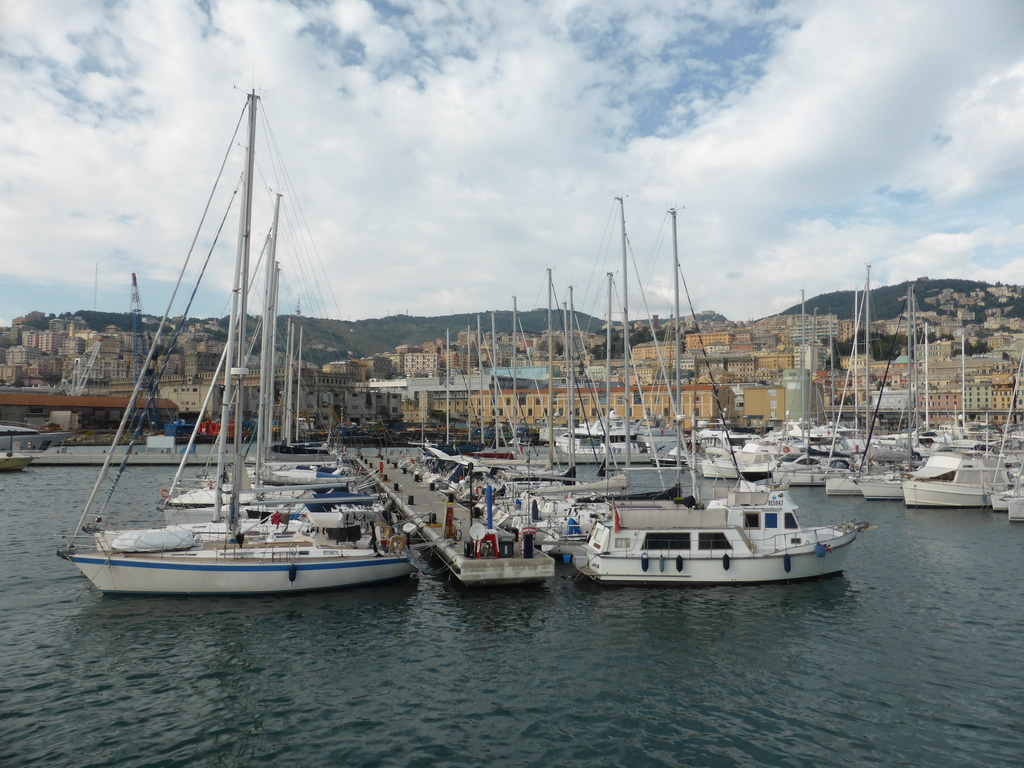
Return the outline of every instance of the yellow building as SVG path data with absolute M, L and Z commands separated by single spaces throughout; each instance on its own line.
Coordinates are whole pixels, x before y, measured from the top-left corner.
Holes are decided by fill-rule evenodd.
M 498 420 L 531 426 L 546 424 L 552 412 L 555 426 L 567 426 L 569 414 L 566 389 L 556 389 L 551 397 L 546 389 L 519 393 L 517 405 L 511 390 L 497 391 Z M 619 386 L 610 392 L 610 407 L 620 416 L 625 416 L 628 410 L 631 419 L 638 420 L 646 417 L 649 421 L 666 425 L 672 424 L 675 414 L 672 406 L 673 394 L 665 385 L 631 390 L 632 405 L 626 408 L 625 387 Z M 733 413 L 735 409 L 735 394 L 727 387 L 720 388 L 716 397 L 711 384 L 692 384 L 681 387 L 684 429 L 691 429 L 695 420 L 715 421 L 722 419 L 722 412 Z M 603 416 L 608 406 L 605 392 L 603 388 L 577 389 L 574 396 L 574 417 L 577 422 L 594 420 Z M 475 421 L 479 422 L 481 415 L 485 424 L 493 424 L 495 407 L 489 392 L 471 394 L 471 402 Z

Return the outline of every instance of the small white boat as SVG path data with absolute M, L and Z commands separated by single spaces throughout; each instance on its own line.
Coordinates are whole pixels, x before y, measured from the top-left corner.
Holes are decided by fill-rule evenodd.
M 1009 490 L 1013 487 L 1006 470 L 995 458 L 980 456 L 976 457 L 958 453 L 938 453 L 929 456 L 924 466 L 910 474 L 902 483 L 903 498 L 906 505 L 912 507 L 981 508 L 992 506 L 992 497 Z
M 867 474 L 858 476 L 853 481 L 866 500 L 873 500 L 882 501 L 903 499 L 903 490 L 902 485 L 903 477 L 901 473 L 893 471 L 881 474 Z
M 689 508 L 678 502 L 613 503 L 613 522 L 595 521 L 590 536 L 573 562 L 582 574 L 601 584 L 694 586 L 756 584 L 799 581 L 841 574 L 851 545 L 866 523 L 847 522 L 837 526 L 801 527 L 788 491 L 743 484 L 709 503 L 706 509 Z
M 34 461 L 35 456 L 13 451 L 7 451 L 0 454 L 0 471 L 19 471 L 23 469 Z

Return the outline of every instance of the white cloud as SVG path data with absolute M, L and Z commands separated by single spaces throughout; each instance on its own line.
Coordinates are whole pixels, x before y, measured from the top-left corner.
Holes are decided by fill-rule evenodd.
M 603 315 L 603 274 L 620 267 L 612 197 L 625 194 L 629 236 L 655 312 L 670 312 L 671 274 L 664 210 L 678 205 L 682 267 L 699 306 L 743 320 L 794 305 L 802 287 L 809 295 L 861 285 L 866 263 L 880 283 L 927 275 L 1021 280 L 1017 174 L 1022 145 L 1024 62 L 1019 50 L 1024 8 L 1013 2 L 794 2 L 765 5 L 757 2 L 465 3 L 423 2 L 382 5 L 356 0 L 302 6 L 281 0 L 226 0 L 208 5 L 144 2 L 7 5 L 0 29 L 0 95 L 6 107 L 0 122 L 0 236 L 3 314 L 89 308 L 98 263 L 101 310 L 127 305 L 128 273 L 137 271 L 149 312 L 161 305 L 191 237 L 249 87 L 257 87 L 288 172 L 262 159 L 260 185 L 285 191 L 288 222 L 308 224 L 314 242 L 286 239 L 287 282 L 306 310 L 359 319 L 403 310 L 427 315 L 510 307 L 512 295 L 544 298 L 545 267 L 554 267 L 556 282 L 576 285 L 585 311 Z M 221 312 L 230 258 L 218 260 L 201 312 Z M 267 230 L 271 194 L 258 194 L 257 230 Z M 223 214 L 223 197 L 210 208 L 214 219 Z M 232 215 L 224 239 L 235 236 Z

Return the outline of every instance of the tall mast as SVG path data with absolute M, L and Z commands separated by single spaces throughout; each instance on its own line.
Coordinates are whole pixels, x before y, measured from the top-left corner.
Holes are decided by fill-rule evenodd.
M 864 299 L 863 303 L 864 311 L 865 337 L 865 353 L 864 357 L 865 369 L 865 429 L 869 434 L 872 428 L 871 421 L 871 410 L 870 395 L 871 389 L 870 374 L 871 362 L 870 301 L 870 276 L 871 266 L 870 263 L 867 267 L 867 275 L 864 293 Z
M 511 437 L 512 445 L 518 447 L 516 440 L 518 436 L 519 403 L 518 398 L 517 365 L 518 340 L 517 329 L 517 299 L 513 295 L 512 336 L 512 361 L 511 359 L 513 392 L 510 419 L 512 433 Z
M 275 332 L 277 309 L 277 273 L 276 250 L 281 194 L 276 194 L 273 221 L 268 243 L 265 272 L 263 327 L 262 326 L 259 408 L 257 421 L 258 437 L 256 444 L 256 460 L 257 478 L 264 463 L 268 459 L 272 433 Z
M 801 412 L 801 427 L 805 442 L 805 453 L 809 454 L 809 428 L 807 422 L 808 398 L 806 352 L 806 324 L 805 301 L 805 291 L 801 288 L 800 358 Z
M 674 208 L 669 210 L 672 220 L 673 266 L 674 322 L 674 358 L 673 371 L 675 395 L 674 410 L 676 421 L 676 479 L 677 487 L 681 489 L 682 455 L 682 433 L 683 429 L 682 412 L 680 313 L 680 297 L 679 282 L 680 266 L 678 252 L 677 229 L 677 210 Z M 696 482 L 692 485 L 696 490 Z
M 611 395 L 612 340 L 613 316 L 612 294 L 613 286 L 613 273 L 609 272 L 607 276 L 608 280 L 607 295 L 606 357 L 605 376 L 605 391 L 606 403 L 605 408 L 601 411 L 603 439 L 606 446 L 606 458 L 611 456 L 610 447 L 611 439 L 609 433 L 609 429 L 611 421 L 610 417 L 612 404 Z
M 630 380 L 630 355 L 628 301 L 628 277 L 627 244 L 624 211 L 624 199 L 619 196 L 620 208 L 622 259 L 623 276 L 622 281 L 622 308 L 624 349 L 623 353 L 625 385 L 624 389 L 625 399 L 624 433 L 625 445 L 625 468 L 629 470 L 631 459 L 631 434 L 632 398 Z
M 491 314 L 491 343 L 490 347 L 491 371 L 492 401 L 492 411 L 494 423 L 494 447 L 496 451 L 499 446 L 500 422 L 499 399 L 500 389 L 498 385 L 497 348 L 495 314 L 492 310 Z
M 929 429 L 930 421 L 930 391 L 929 368 L 929 352 L 930 348 L 929 333 L 929 324 L 926 320 L 924 328 L 925 357 L 924 361 L 925 411 L 925 416 L 924 427 Z
M 285 445 L 291 444 L 292 440 L 293 406 L 294 334 L 294 327 L 292 319 L 288 317 L 287 326 L 287 342 L 283 400 L 283 409 L 281 433 L 281 442 Z
M 248 95 L 248 136 L 243 174 L 243 194 L 240 215 L 227 343 L 223 399 L 221 413 L 221 429 L 226 432 L 219 446 L 217 468 L 218 481 L 214 496 L 214 518 L 220 521 L 223 501 L 223 484 L 226 479 L 227 452 L 227 431 L 234 420 L 234 436 L 231 479 L 232 489 L 228 517 L 228 527 L 232 534 L 238 533 L 237 502 L 242 470 L 242 424 L 244 401 L 242 396 L 244 377 L 248 372 L 243 363 L 245 356 L 245 296 L 248 284 L 247 278 L 250 248 L 252 205 L 252 185 L 258 96 L 253 92 Z
M 912 282 L 908 287 L 908 298 L 907 296 L 909 322 L 908 345 L 909 370 L 911 374 L 909 385 L 908 420 L 908 444 L 909 458 L 913 458 L 913 436 L 918 427 L 918 415 L 917 394 L 919 387 L 919 381 L 917 359 L 916 306 L 916 301 Z
M 552 300 L 553 287 L 552 282 L 552 270 L 548 267 L 548 299 L 547 314 L 548 336 L 547 342 L 548 348 L 548 416 L 547 420 L 548 430 L 548 464 L 549 468 L 554 466 L 554 375 L 553 371 L 554 355 L 553 349 Z
M 569 466 L 574 468 L 575 464 L 576 435 L 574 405 L 575 401 L 574 392 L 575 385 L 574 374 L 574 367 L 571 354 L 573 346 L 571 342 L 571 321 L 568 302 L 563 302 L 563 357 L 566 369 L 566 421 L 568 434 L 569 458 Z M 572 286 L 569 285 L 569 296 L 572 296 Z
M 450 331 L 446 328 L 445 345 L 445 393 L 446 397 L 445 420 L 445 444 L 451 446 L 450 429 L 450 411 L 451 407 L 450 396 Z
M 482 358 L 483 346 L 481 324 L 481 320 L 479 314 L 476 317 L 477 324 L 476 331 L 478 358 L 478 370 L 480 386 L 480 407 L 479 411 L 480 431 L 480 442 L 482 446 L 486 446 L 485 435 L 485 417 L 484 384 L 485 378 Z
M 467 324 L 466 347 L 467 351 L 465 373 L 464 379 L 466 383 L 467 395 L 467 423 L 466 444 L 472 444 L 473 403 L 472 402 L 472 374 L 470 366 L 472 361 L 472 353 L 474 346 L 471 326 Z M 479 349 L 478 351 L 478 366 L 479 364 Z M 481 422 L 481 436 L 483 431 Z
M 302 356 L 304 327 L 299 325 L 298 347 L 296 353 L 297 360 L 296 371 L 295 413 L 296 421 L 295 428 L 295 432 L 297 439 L 299 434 L 298 429 L 298 421 L 301 417 L 302 409 L 302 369 L 303 361 Z

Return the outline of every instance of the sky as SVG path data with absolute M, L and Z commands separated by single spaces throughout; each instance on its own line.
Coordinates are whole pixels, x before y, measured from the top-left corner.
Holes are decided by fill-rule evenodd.
M 277 259 L 281 266 L 279 311 L 350 320 L 406 314 L 427 316 L 547 307 L 549 269 L 555 303 L 603 317 L 611 281 L 613 315 L 671 315 L 674 309 L 672 225 L 668 210 L 675 209 L 683 311 L 716 311 L 735 321 L 768 316 L 818 294 L 923 277 L 1024 284 L 1024 4 L 1016 0 L 879 0 L 763 2 L 740 0 L 394 0 L 204 0 L 200 2 L 0 0 L 0 326 L 29 311 L 129 311 L 133 272 L 145 313 L 160 315 L 168 305 L 190 248 L 178 303 L 208 255 L 209 263 L 188 313 L 203 318 L 227 313 L 238 226 L 237 186 L 245 133 L 235 133 L 249 91 L 259 95 L 252 266 L 258 270 L 276 195 L 283 201 Z

